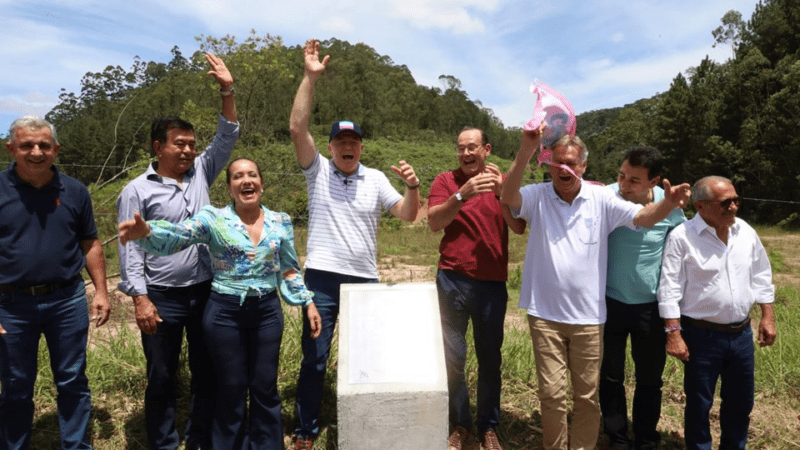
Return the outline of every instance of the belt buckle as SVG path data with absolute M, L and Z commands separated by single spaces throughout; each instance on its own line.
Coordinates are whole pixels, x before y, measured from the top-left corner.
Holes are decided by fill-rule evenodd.
M 52 292 L 51 286 L 47 284 L 43 284 L 39 285 L 31 286 L 25 289 L 26 292 L 29 292 L 29 295 L 34 296 L 40 295 L 44 295 Z

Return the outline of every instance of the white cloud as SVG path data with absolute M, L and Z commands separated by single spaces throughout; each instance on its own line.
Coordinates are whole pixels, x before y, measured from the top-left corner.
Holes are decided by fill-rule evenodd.
M 471 14 L 470 10 L 478 10 L 484 12 L 491 12 L 497 7 L 497 0 L 463 0 L 459 1 L 435 0 L 391 0 L 391 10 L 393 15 L 408 20 L 416 28 L 425 29 L 438 28 L 451 30 L 454 34 L 484 33 L 486 29 L 484 22 Z
M 340 17 L 333 17 L 320 22 L 319 27 L 323 30 L 327 32 L 333 33 L 334 35 L 343 33 L 347 34 L 352 33 L 355 29 L 351 21 L 346 18 L 338 16 Z
M 4 114 L 10 114 L 16 117 L 23 115 L 30 114 L 36 115 L 42 117 L 57 103 L 58 97 L 48 96 L 37 92 L 33 92 L 20 97 L 10 96 L 0 97 L 0 111 Z

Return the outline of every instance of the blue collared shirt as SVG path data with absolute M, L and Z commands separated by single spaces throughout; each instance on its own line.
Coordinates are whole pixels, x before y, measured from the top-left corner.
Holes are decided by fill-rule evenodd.
M 223 169 L 230 156 L 239 133 L 239 123 L 230 122 L 220 115 L 216 135 L 204 152 L 195 159 L 194 164 L 185 174 L 180 185 L 175 179 L 160 176 L 156 171 L 156 163 L 152 163 L 144 173 L 129 183 L 122 191 L 117 201 L 118 217 L 119 222 L 131 219 L 136 211 L 146 220 L 164 220 L 175 223 L 188 219 L 210 203 L 208 191 L 215 178 Z M 181 287 L 203 282 L 213 278 L 208 251 L 206 245 L 194 245 L 178 253 L 167 256 L 146 255 L 135 241 L 119 247 L 121 279 L 118 285 L 119 290 L 131 296 L 148 294 L 146 285 Z
M 8 170 L 0 172 L 0 284 L 26 286 L 65 281 L 77 276 L 85 265 L 85 255 L 80 245 L 82 241 L 98 238 L 89 192 L 80 181 L 60 173 L 55 166 L 50 167 L 54 171 L 52 181 L 38 189 L 19 178 L 15 171 L 16 162 L 12 162 Z
M 221 210 L 207 205 L 195 216 L 178 224 L 162 221 L 149 221 L 151 235 L 139 241 L 140 245 L 149 253 L 165 255 L 176 252 L 198 243 L 207 244 L 210 250 L 214 274 L 212 290 L 220 293 L 239 296 L 243 303 L 248 295 L 260 296 L 278 289 L 284 301 L 291 305 L 304 305 L 311 302 L 312 296 L 304 284 L 294 245 L 293 227 L 288 214 L 269 211 L 263 204 L 264 220 L 258 243 L 255 247 L 245 226 L 231 204 Z

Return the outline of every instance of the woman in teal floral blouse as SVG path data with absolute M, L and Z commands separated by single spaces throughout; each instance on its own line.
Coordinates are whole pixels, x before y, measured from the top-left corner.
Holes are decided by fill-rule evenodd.
M 227 183 L 232 204 L 220 209 L 207 206 L 191 218 L 177 224 L 164 221 L 144 221 L 137 213 L 134 219 L 119 225 L 121 243 L 136 239 L 145 251 L 161 255 L 175 253 L 197 243 L 208 244 L 214 271 L 211 295 L 203 316 L 203 329 L 218 380 L 218 395 L 212 430 L 213 449 L 283 449 L 283 434 L 280 411 L 281 403 L 277 387 L 278 358 L 283 328 L 283 313 L 278 299 L 279 295 L 289 305 L 302 305 L 306 310 L 314 338 L 320 333 L 320 318 L 312 299 L 313 295 L 304 284 L 294 246 L 293 227 L 287 214 L 270 211 L 259 202 L 263 187 L 260 167 L 250 159 L 243 158 L 232 161 L 227 170 Z M 250 409 L 247 413 L 248 390 Z

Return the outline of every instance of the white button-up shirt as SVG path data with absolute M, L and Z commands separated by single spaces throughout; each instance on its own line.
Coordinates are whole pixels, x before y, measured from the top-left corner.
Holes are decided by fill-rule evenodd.
M 755 230 L 738 217 L 729 230 L 727 245 L 716 235 L 716 231 L 697 214 L 694 218 L 675 228 L 668 237 L 663 256 L 660 285 L 658 292 L 659 310 L 661 317 L 667 319 L 677 319 L 682 315 L 721 324 L 729 324 L 744 321 L 754 303 L 772 303 L 774 299 L 774 288 L 770 263 L 765 250 Z

